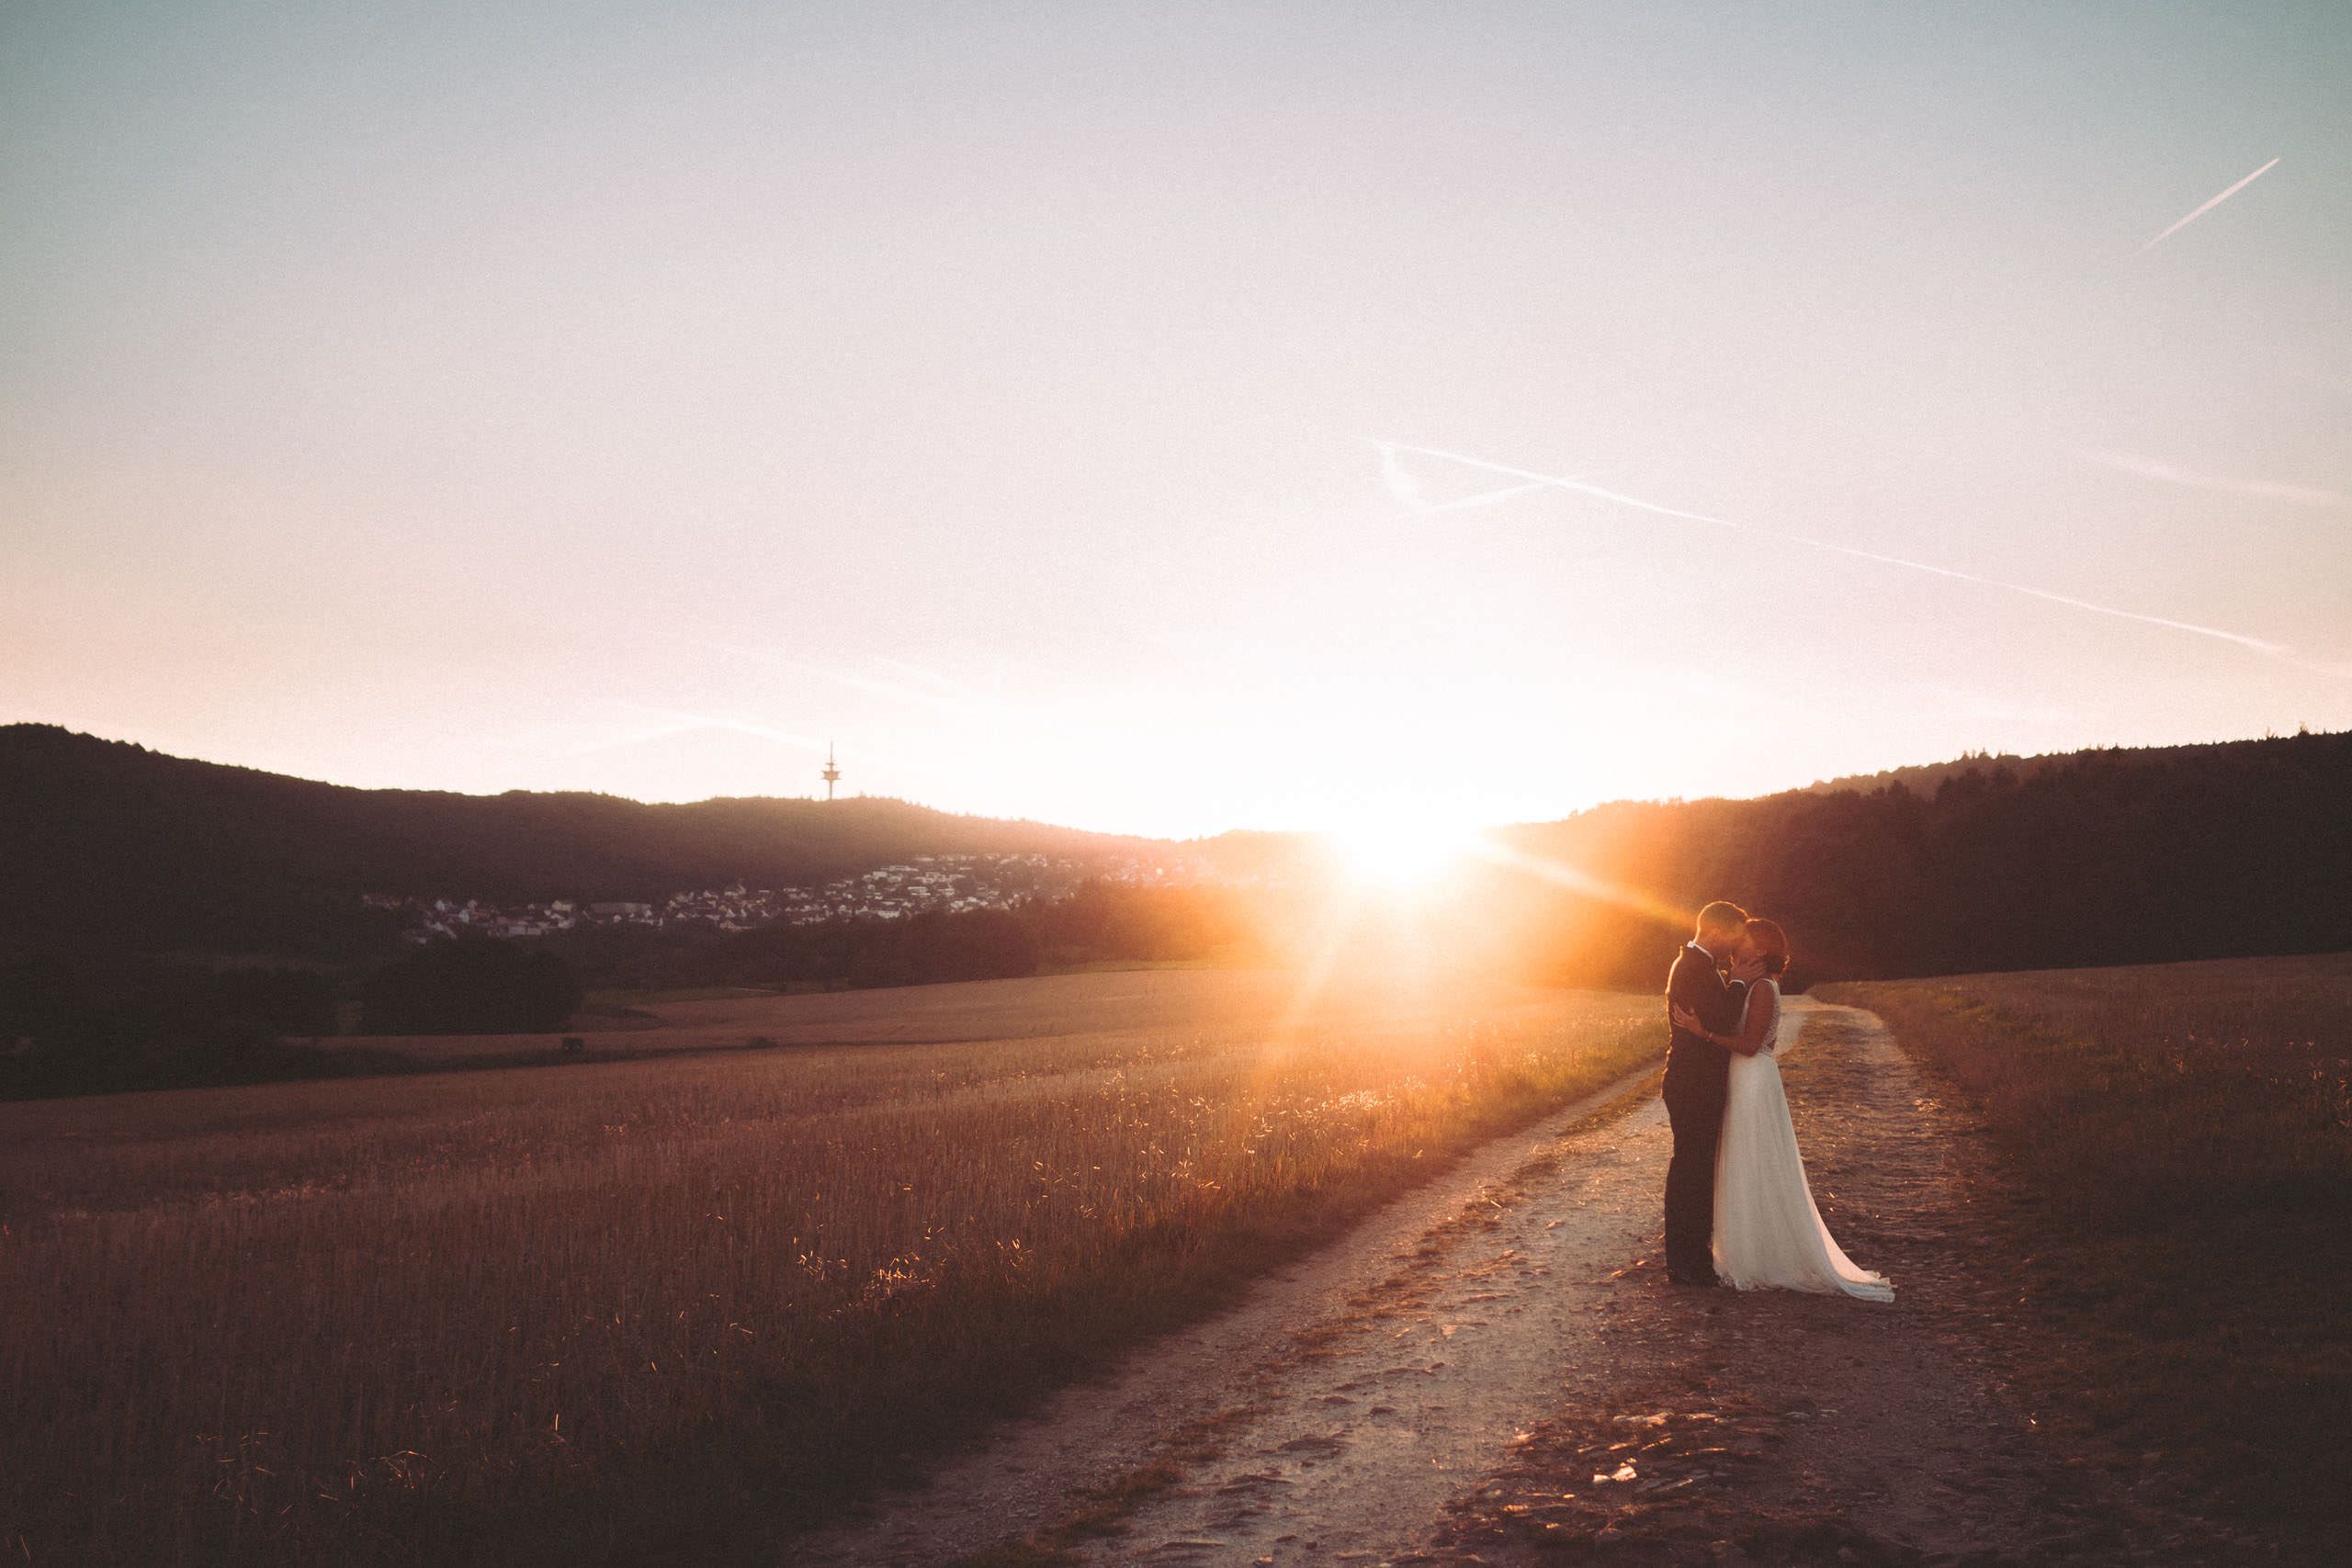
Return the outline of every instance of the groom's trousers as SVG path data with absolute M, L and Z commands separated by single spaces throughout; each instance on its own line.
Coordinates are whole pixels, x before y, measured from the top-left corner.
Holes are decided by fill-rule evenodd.
M 1678 1275 L 1710 1277 L 1713 1274 L 1712 1238 L 1715 1170 L 1727 1093 L 1727 1084 L 1677 1082 L 1670 1074 L 1664 1093 L 1673 1142 L 1666 1190 L 1666 1249 L 1668 1269 Z

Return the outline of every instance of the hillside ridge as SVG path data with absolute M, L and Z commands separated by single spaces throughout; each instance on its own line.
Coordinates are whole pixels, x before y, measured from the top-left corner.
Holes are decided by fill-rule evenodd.
M 694 803 L 648 803 L 600 793 L 511 791 L 494 795 L 349 786 L 187 758 L 41 724 L 0 727 L 0 945 L 193 946 L 220 951 L 357 951 L 388 935 L 358 902 L 364 894 L 520 900 L 551 897 L 636 899 L 741 881 L 767 886 L 808 885 L 922 855 L 980 853 L 1090 860 L 1166 847 L 1157 841 L 1031 822 L 956 814 L 890 798 L 718 797 Z
M 1611 803 L 1556 820 L 1493 829 L 1492 837 L 1554 877 L 1489 878 L 1454 924 L 1529 948 L 1562 976 L 1634 977 L 1699 901 L 1724 896 L 1800 921 L 1825 972 L 1871 976 L 2307 951 L 2352 942 L 2352 921 L 2335 891 L 2352 877 L 2352 734 L 2302 735 L 2191 746 L 2101 749 L 2030 759 L 1976 757 L 1746 799 Z M 1205 863 L 1234 882 L 1284 881 L 1325 850 L 1314 834 L 1243 831 L 1178 842 L 940 811 L 895 799 L 737 797 L 665 805 L 584 792 L 475 795 L 340 785 L 182 758 L 43 725 L 0 728 L 0 950 L 62 946 L 357 957 L 383 950 L 397 934 L 365 894 L 488 900 L 649 899 L 695 888 L 803 886 L 927 855 L 1036 855 L 1084 864 L 1170 857 Z

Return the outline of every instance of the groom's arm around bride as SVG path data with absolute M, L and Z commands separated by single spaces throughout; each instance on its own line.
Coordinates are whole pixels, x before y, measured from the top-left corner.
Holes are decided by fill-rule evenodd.
M 1746 983 L 1724 976 L 1712 953 L 1694 943 L 1684 946 L 1671 967 L 1668 990 L 1668 1008 L 1678 1004 L 1696 1015 L 1707 1032 L 1722 1034 L 1737 1032 L 1745 1006 Z M 1669 1059 L 1688 1043 L 1702 1060 L 1714 1061 L 1703 1054 L 1710 1048 L 1726 1064 L 1729 1053 L 1724 1045 L 1675 1026 L 1669 1035 Z

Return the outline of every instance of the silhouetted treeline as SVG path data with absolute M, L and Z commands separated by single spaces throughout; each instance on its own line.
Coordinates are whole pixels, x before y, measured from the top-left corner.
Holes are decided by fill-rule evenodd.
M 281 968 L 209 970 L 120 953 L 103 958 L 44 954 L 0 964 L 0 1096 L 21 1097 L 256 1081 L 318 1072 L 318 1055 L 284 1037 L 333 1034 L 337 1024 L 334 982 L 317 972 Z
M 1256 953 L 1264 945 L 1266 914 L 1261 901 L 1240 890 L 1221 886 L 1138 887 L 1108 881 L 1092 881 L 1067 898 L 1024 906 L 1022 912 L 1043 950 L 1061 960 L 1129 959 L 1189 960 Z
M 1887 977 L 2352 949 L 2352 734 L 2301 737 L 2147 752 L 2098 751 L 2041 761 L 2026 777 L 2003 765 L 1948 774 L 1930 795 L 1905 790 L 1800 792 L 1753 800 L 1617 806 L 1500 835 L 1526 852 L 1564 863 L 1628 897 L 1570 894 L 1517 874 L 1495 875 L 1488 902 L 1524 968 L 1574 983 L 1653 985 L 1699 902 L 1724 896 L 1783 921 L 1799 944 L 1797 974 L 1813 978 Z
M 401 1059 L 361 1047 L 320 1048 L 319 1041 L 338 1033 L 344 998 L 356 984 L 364 1007 L 362 1032 L 379 1033 L 459 1033 L 555 1031 L 571 1018 L 583 994 L 571 965 L 559 954 L 532 947 L 474 939 L 420 949 L 371 973 L 334 975 L 303 967 L 218 967 L 131 952 L 32 954 L 0 963 L 0 1099 L 258 1082 L 386 1070 L 408 1065 Z
M 722 985 L 876 987 L 1029 976 L 1047 962 L 1193 959 L 1222 953 L 1253 952 L 1256 929 L 1238 893 L 1216 888 L 1150 888 L 1095 880 L 1063 899 L 1026 901 L 1012 908 L 924 912 L 904 919 L 857 918 L 800 926 L 774 925 L 741 932 L 598 930 L 554 940 L 595 984 L 648 989 Z
M 1027 926 L 1008 911 L 980 910 L 958 913 L 927 912 L 899 919 L 858 917 L 804 926 L 773 925 L 733 933 L 691 931 L 648 936 L 592 971 L 601 982 L 627 987 L 660 988 L 707 986 L 808 986 L 864 987 L 1030 975 L 1036 970 L 1038 948 Z
M 298 1037 L 335 1034 L 343 1000 L 357 1001 L 360 1035 L 551 1033 L 564 1029 L 582 1003 L 585 986 L 654 989 L 705 986 L 862 987 L 1027 976 L 1049 962 L 1177 959 L 1259 953 L 1258 930 L 1243 897 L 1228 889 L 1140 887 L 1100 881 L 1062 900 L 1026 902 L 1013 908 L 926 912 L 901 920 L 865 918 L 729 933 L 705 928 L 605 927 L 543 940 L 499 941 L 478 937 L 435 942 L 368 969 L 211 968 L 127 951 L 22 958 L 0 964 L 0 1097 L 88 1093 L 403 1069 L 405 1060 L 348 1043 L 322 1054 Z
M 584 990 L 571 963 L 541 945 L 469 937 L 425 945 L 369 975 L 362 993 L 362 1032 L 370 1034 L 441 1034 L 540 1032 L 561 1030 L 580 1005 Z

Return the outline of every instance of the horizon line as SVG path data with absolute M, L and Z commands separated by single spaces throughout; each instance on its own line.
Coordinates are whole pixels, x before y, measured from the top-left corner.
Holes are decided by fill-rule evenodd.
M 0 735 L 17 730 L 52 730 L 70 739 L 126 747 L 172 761 L 229 769 L 329 788 L 374 793 L 439 795 L 482 801 L 515 795 L 548 796 L 586 795 L 647 807 L 688 807 L 727 802 L 797 802 L 823 807 L 868 802 L 902 806 L 938 815 L 1036 827 L 1106 839 L 1124 839 L 1174 845 L 1201 842 L 1238 834 L 1332 838 L 1346 829 L 1231 825 L 1213 831 L 1179 835 L 1090 827 L 1025 816 L 1006 816 L 932 805 L 908 796 L 861 793 L 832 801 L 816 795 L 713 795 L 687 799 L 653 799 L 588 788 L 546 789 L 521 787 L 478 791 L 430 786 L 355 784 L 162 750 L 141 741 L 98 734 L 49 720 L 26 719 L 0 722 Z M 2027 762 L 2120 751 L 2161 751 L 2352 735 L 2352 730 L 2312 729 L 2307 724 L 2290 735 L 2278 732 L 2202 740 L 2132 744 L 2110 743 L 2041 752 L 1965 751 L 1955 757 L 1896 764 L 1871 772 L 1836 774 L 1750 794 L 1611 797 L 1576 807 L 1557 817 L 1475 824 L 1467 831 L 1480 833 L 1547 826 L 1614 807 L 1668 807 L 1716 801 L 1749 801 L 1847 784 L 1860 784 L 1908 772 L 1973 763 Z

